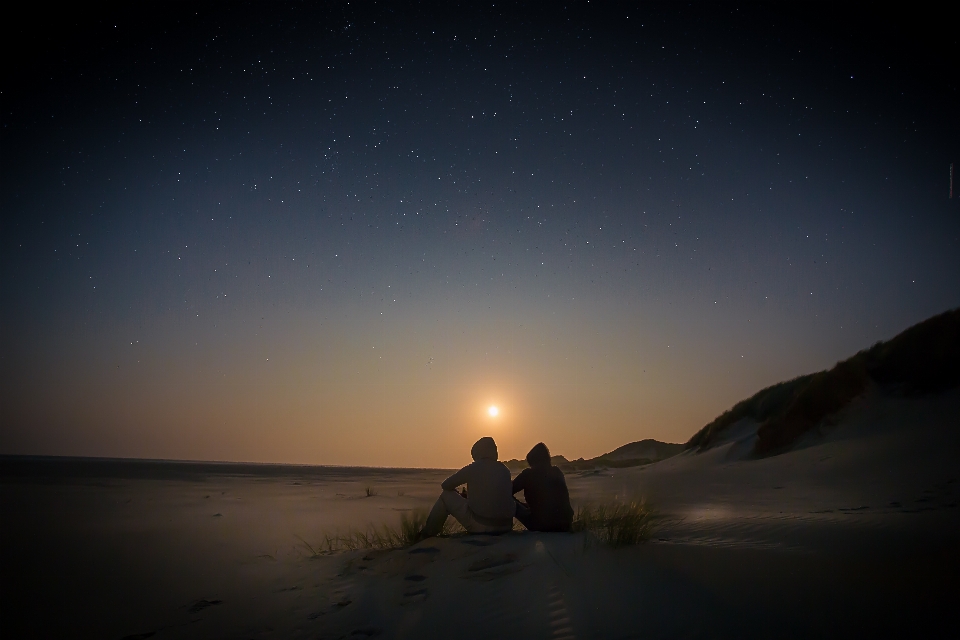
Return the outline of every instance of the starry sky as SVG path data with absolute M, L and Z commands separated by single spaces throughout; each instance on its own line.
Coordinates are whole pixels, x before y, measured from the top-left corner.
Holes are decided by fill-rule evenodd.
M 823 368 L 934 314 L 960 305 L 960 198 L 947 199 L 949 162 L 960 162 L 957 38 L 936 15 L 845 11 L 832 5 L 525 4 L 336 2 L 324 4 L 157 4 L 145 12 L 117 8 L 30 15 L 5 25 L 0 152 L 0 453 L 444 467 L 468 463 L 470 443 L 483 434 L 496 437 L 502 458 L 521 457 L 539 440 L 569 458 L 591 457 L 644 437 L 680 443 L 731 405 L 769 384 Z

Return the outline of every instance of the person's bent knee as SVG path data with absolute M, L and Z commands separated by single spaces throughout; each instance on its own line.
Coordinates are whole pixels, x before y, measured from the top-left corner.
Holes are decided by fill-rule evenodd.
M 454 490 L 443 490 L 440 496 L 440 498 L 453 514 L 456 505 L 466 504 L 466 499 L 461 494 Z

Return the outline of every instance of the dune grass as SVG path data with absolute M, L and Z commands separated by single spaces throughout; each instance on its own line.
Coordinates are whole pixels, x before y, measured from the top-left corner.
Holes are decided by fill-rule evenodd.
M 366 488 L 365 486 L 365 493 L 366 497 L 373 497 L 377 496 L 379 492 L 376 488 L 371 486 L 367 486 Z
M 353 529 L 344 533 L 324 534 L 319 544 L 311 545 L 297 535 L 305 549 L 313 556 L 327 555 L 341 551 L 362 550 L 384 550 L 405 548 L 417 543 L 419 533 L 427 519 L 428 512 L 424 510 L 415 510 L 401 513 L 399 523 L 394 526 L 388 524 L 370 525 L 363 529 Z M 448 518 L 439 536 L 443 537 L 467 533 L 454 518 Z
M 652 529 L 652 510 L 642 501 L 637 502 L 598 504 L 585 504 L 577 507 L 571 529 L 574 532 L 585 532 L 604 545 L 616 548 L 638 544 L 648 539 Z
M 804 433 L 840 410 L 855 398 L 866 391 L 869 381 L 868 372 L 859 359 L 853 358 L 836 364 L 833 369 L 808 376 L 806 384 L 798 390 L 792 400 L 783 411 L 767 419 L 759 427 L 754 452 L 761 455 L 777 451 L 791 444 Z
M 723 431 L 745 417 L 760 423 L 754 454 L 769 455 L 784 451 L 802 435 L 841 410 L 854 399 L 872 387 L 885 394 L 912 396 L 944 391 L 960 384 L 960 309 L 940 314 L 911 327 L 886 342 L 879 342 L 872 347 L 836 364 L 832 369 L 804 376 L 766 388 L 748 399 L 740 402 L 696 433 L 685 445 L 687 449 L 705 450 L 714 445 Z
M 575 533 L 586 533 L 601 544 L 616 548 L 640 543 L 648 538 L 651 530 L 652 512 L 644 502 L 589 504 L 580 506 L 576 511 L 571 531 Z M 324 534 L 320 542 L 312 545 L 297 535 L 303 547 L 311 557 L 318 557 L 344 551 L 401 549 L 411 546 L 419 541 L 418 535 L 428 516 L 426 509 L 402 513 L 396 527 L 387 524 L 370 525 L 363 529 L 350 530 L 345 533 Z M 467 535 L 466 531 L 454 518 L 449 517 L 438 537 L 449 537 Z M 525 526 L 514 520 L 513 532 L 526 532 Z
M 297 536 L 307 551 L 314 557 L 344 551 L 366 549 L 394 549 L 409 546 L 415 542 L 427 515 L 425 511 L 414 511 L 401 513 L 399 525 L 395 526 L 384 524 L 378 526 L 370 525 L 360 530 L 351 530 L 344 533 L 324 534 L 320 543 L 314 546 Z
M 782 382 L 762 390 L 751 397 L 738 403 L 698 431 L 684 446 L 688 449 L 695 448 L 701 450 L 709 449 L 719 437 L 722 432 L 743 418 L 751 418 L 759 422 L 763 422 L 782 412 L 798 390 L 803 388 L 813 376 L 805 375 L 786 382 Z

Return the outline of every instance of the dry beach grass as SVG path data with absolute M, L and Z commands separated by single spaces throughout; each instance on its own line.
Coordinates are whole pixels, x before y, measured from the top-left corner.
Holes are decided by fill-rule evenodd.
M 612 548 L 638 544 L 648 539 L 652 529 L 652 511 L 644 501 L 626 502 L 586 503 L 576 508 L 570 533 L 586 533 L 589 539 Z M 345 532 L 323 533 L 318 543 L 312 544 L 297 535 L 309 557 L 317 557 L 345 551 L 366 550 L 387 550 L 408 548 L 420 541 L 418 535 L 427 517 L 427 510 L 415 509 L 401 513 L 398 524 L 372 524 L 360 529 L 349 529 Z M 452 517 L 447 520 L 439 537 L 464 536 L 467 532 Z M 522 532 L 526 529 L 515 520 L 514 532 Z

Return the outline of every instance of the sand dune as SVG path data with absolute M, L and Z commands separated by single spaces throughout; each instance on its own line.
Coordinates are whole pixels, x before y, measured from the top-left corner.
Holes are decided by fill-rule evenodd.
M 832 369 L 802 376 L 773 385 L 740 402 L 697 432 L 687 443 L 687 447 L 703 451 L 727 439 L 725 431 L 745 419 L 757 420 L 758 425 L 752 447 L 756 455 L 770 455 L 790 450 L 804 435 L 826 423 L 837 422 L 836 414 L 863 395 L 874 395 L 878 392 L 894 397 L 916 397 L 941 393 L 960 386 L 960 308 L 932 317 L 907 329 L 888 341 L 880 342 L 835 365 Z
M 646 439 L 624 445 L 601 457 L 606 459 L 615 460 L 647 459 L 653 461 L 659 461 L 676 455 L 683 450 L 683 445 L 662 442 L 652 439 Z
M 725 439 L 703 453 L 688 452 L 646 467 L 590 471 L 567 475 L 574 502 L 646 497 L 660 515 L 653 537 L 646 545 L 613 550 L 592 544 L 585 535 L 517 533 L 499 537 L 471 536 L 430 540 L 405 550 L 346 552 L 313 557 L 298 538 L 317 543 L 322 533 L 370 522 L 395 522 L 402 510 L 428 506 L 445 471 L 405 470 L 288 470 L 285 474 L 212 474 L 177 480 L 129 477 L 42 478 L 6 473 L 2 482 L 4 601 L 11 605 L 3 620 L 19 637 L 288 638 L 412 638 L 454 636 L 464 638 L 860 637 L 894 631 L 924 635 L 946 622 L 958 592 L 960 475 L 958 471 L 960 390 L 919 398 L 863 397 L 848 406 L 833 424 L 807 436 L 783 455 L 755 459 L 750 452 L 757 425 L 746 421 L 727 430 Z
M 610 468 L 620 468 L 640 466 L 659 461 L 681 453 L 686 447 L 682 444 L 661 442 L 653 439 L 646 439 L 626 444 L 612 451 L 590 459 L 578 458 L 574 460 L 569 460 L 561 455 L 551 456 L 551 464 L 559 467 L 566 472 L 572 472 Z M 513 459 L 504 462 L 512 472 L 516 472 L 528 467 L 526 460 Z

